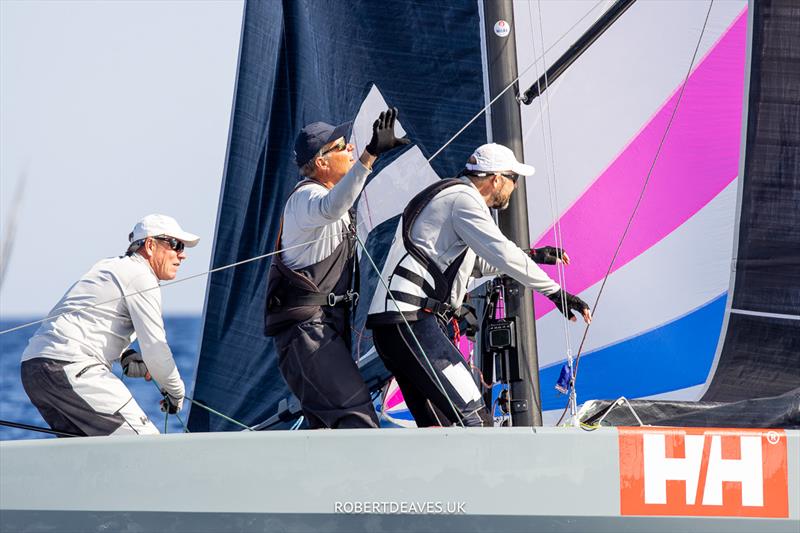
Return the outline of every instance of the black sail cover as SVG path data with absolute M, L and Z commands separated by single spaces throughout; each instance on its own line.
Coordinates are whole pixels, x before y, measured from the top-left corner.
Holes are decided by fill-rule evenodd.
M 478 4 L 473 0 L 382 2 L 367 0 L 288 0 L 263 2 L 246 1 L 232 120 L 211 267 L 216 268 L 272 252 L 285 199 L 299 178 L 292 151 L 295 135 L 304 124 L 320 120 L 335 124 L 353 119 L 372 83 L 379 88 L 387 104 L 400 108 L 400 119 L 412 141 L 428 157 L 484 107 L 484 96 Z M 214 273 L 209 280 L 200 355 L 195 378 L 194 399 L 246 424 L 256 424 L 275 414 L 279 401 L 290 395 L 279 373 L 272 341 L 263 335 L 264 297 L 269 258 Z M 486 141 L 485 120 L 479 119 L 432 161 L 433 168 L 441 177 L 457 172 L 473 149 Z M 191 409 L 189 420 L 190 431 L 219 431 L 242 429 L 201 409 Z M 375 358 L 361 369 L 374 387 L 387 375 Z M 394 226 L 388 224 L 370 233 L 370 238 L 391 239 Z M 366 264 L 362 258 L 362 281 L 375 283 L 376 274 L 364 271 Z M 398 155 L 382 159 L 372 176 Z M 361 316 L 366 312 L 367 302 L 358 309 Z

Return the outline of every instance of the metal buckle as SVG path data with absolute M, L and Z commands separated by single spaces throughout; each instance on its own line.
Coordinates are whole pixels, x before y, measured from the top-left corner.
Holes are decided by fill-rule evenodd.
M 337 296 L 333 293 L 329 293 L 327 298 L 328 300 L 328 306 L 333 307 L 336 305 L 337 301 Z
M 355 291 L 352 291 L 348 290 L 347 294 L 348 300 L 346 301 L 350 301 L 354 307 L 358 304 L 359 297 L 359 293 Z

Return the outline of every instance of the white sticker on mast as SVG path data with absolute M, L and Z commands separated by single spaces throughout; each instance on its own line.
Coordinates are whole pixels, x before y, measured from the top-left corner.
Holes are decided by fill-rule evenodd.
M 500 20 L 495 23 L 494 28 L 494 32 L 497 36 L 502 37 L 507 37 L 510 33 L 510 26 L 506 20 Z

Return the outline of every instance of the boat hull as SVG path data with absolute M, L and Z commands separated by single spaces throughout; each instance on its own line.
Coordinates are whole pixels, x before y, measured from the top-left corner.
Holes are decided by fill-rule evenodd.
M 778 507 L 770 509 L 772 494 L 764 492 L 764 508 L 774 516 L 744 517 L 753 511 L 728 498 L 721 507 L 696 506 L 692 512 L 707 516 L 625 516 L 625 474 L 630 457 L 625 454 L 624 430 L 605 428 L 590 432 L 569 428 L 440 428 L 391 430 L 290 431 L 64 439 L 0 442 L 0 531 L 274 531 L 504 531 L 798 531 L 800 431 L 781 431 L 783 470 L 764 470 L 764 476 L 779 476 Z M 676 489 L 673 483 L 666 487 L 671 498 Z M 665 427 L 664 433 L 685 431 Z M 721 511 L 734 514 L 708 516 Z

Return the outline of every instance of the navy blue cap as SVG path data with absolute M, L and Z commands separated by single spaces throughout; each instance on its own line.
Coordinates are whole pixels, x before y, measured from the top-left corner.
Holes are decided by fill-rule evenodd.
M 296 164 L 301 167 L 311 160 L 325 145 L 342 137 L 347 141 L 352 125 L 352 121 L 338 125 L 336 127 L 324 122 L 315 122 L 306 126 L 301 130 L 296 139 L 294 149 Z

